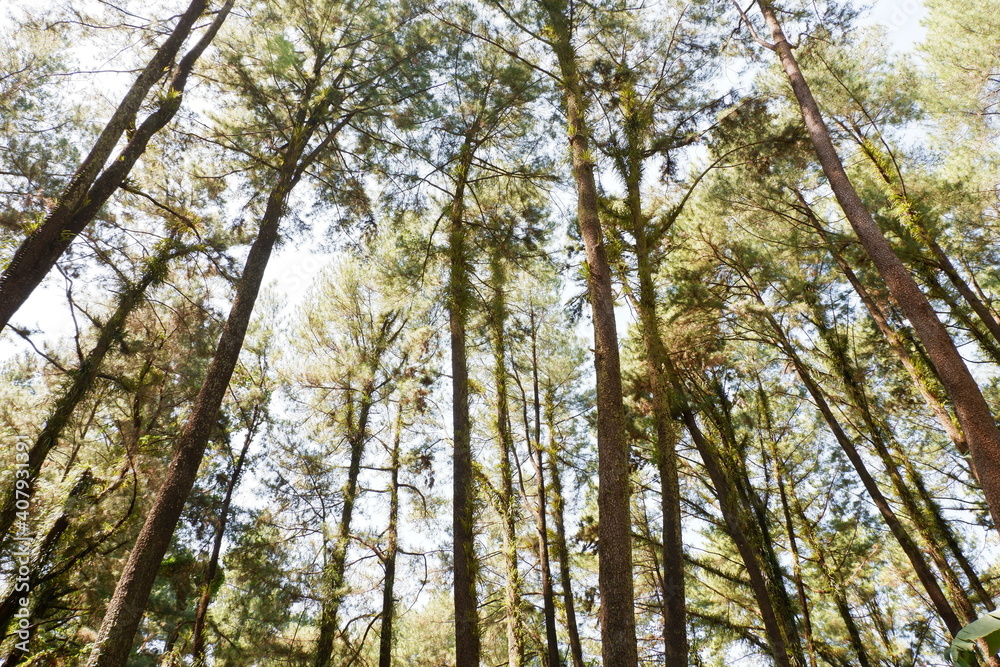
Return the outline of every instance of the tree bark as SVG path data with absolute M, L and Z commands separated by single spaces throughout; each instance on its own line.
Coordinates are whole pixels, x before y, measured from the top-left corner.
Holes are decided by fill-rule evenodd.
M 774 432 L 768 398 L 763 386 L 758 382 L 758 394 L 762 405 L 761 409 L 764 416 L 767 437 L 770 438 L 771 452 L 775 478 L 777 482 L 785 529 L 789 542 L 789 547 L 792 557 L 793 574 L 798 599 L 801 610 L 803 622 L 803 630 L 810 667 L 816 667 L 816 654 L 808 598 L 806 593 L 801 564 L 801 559 L 794 525 L 789 504 L 784 477 L 784 464 L 780 459 L 776 444 L 772 436 Z
M 215 427 L 222 402 L 237 361 L 271 252 L 278 235 L 278 226 L 285 212 L 289 194 L 302 175 L 302 166 L 299 162 L 316 123 L 310 123 L 305 131 L 297 133 L 284 151 L 276 185 L 271 191 L 256 239 L 250 249 L 231 309 L 202 386 L 177 445 L 165 478 L 122 572 L 87 663 L 88 667 L 123 667 L 127 660 L 161 562 L 168 548 L 185 503 L 191 491 L 209 439 Z
M 504 600 L 508 663 L 509 667 L 520 667 L 524 658 L 524 630 L 521 609 L 521 587 L 517 559 L 517 519 L 514 503 L 514 485 L 511 461 L 513 441 L 510 425 L 506 341 L 506 274 L 502 258 L 502 249 L 498 242 L 491 253 L 491 279 L 493 294 L 491 309 L 494 374 L 496 397 L 496 424 L 500 480 L 500 488 L 497 495 L 498 512 L 500 516 L 504 575 Z
M 578 196 L 577 209 L 579 227 L 586 251 L 588 291 L 593 315 L 597 396 L 598 484 L 598 533 L 600 612 L 603 663 L 617 667 L 636 667 L 638 659 L 635 625 L 630 512 L 629 446 L 625 433 L 623 395 L 610 265 L 606 254 L 598 212 L 598 202 L 593 159 L 589 146 L 589 127 L 586 115 L 586 101 L 572 40 L 572 29 L 564 0 L 541 0 L 552 36 L 551 44 L 559 64 L 563 97 L 566 109 L 573 171 Z
M 681 520 L 681 502 L 670 401 L 670 384 L 665 372 L 666 347 L 660 334 L 657 314 L 651 241 L 647 233 L 647 220 L 641 211 L 639 165 L 633 164 L 626 180 L 629 206 L 632 218 L 632 234 L 635 241 L 639 294 L 637 300 L 632 294 L 632 299 L 638 310 L 645 353 L 647 374 L 650 385 L 656 435 L 656 462 L 659 475 L 661 492 L 663 563 L 662 588 L 664 625 L 663 632 L 665 662 L 669 665 L 686 665 L 688 661 L 688 644 L 686 632 L 683 543 Z
M 478 667 L 480 659 L 480 644 L 476 577 L 478 568 L 474 546 L 474 506 L 475 496 L 471 446 L 471 429 L 469 399 L 469 378 L 466 350 L 467 315 L 470 296 L 467 238 L 464 216 L 465 204 L 464 198 L 473 158 L 473 131 L 466 136 L 459 158 L 458 169 L 454 177 L 456 186 L 451 205 L 449 243 L 450 260 L 449 295 L 449 324 L 451 349 L 453 440 L 453 536 L 456 667 Z
M 973 604 L 944 553 L 943 546 L 950 542 L 935 519 L 936 513 L 929 512 L 911 487 L 904 481 L 896 461 L 889 449 L 901 450 L 892 436 L 887 425 L 876 417 L 864 388 L 860 372 L 851 361 L 844 336 L 826 323 L 826 315 L 814 292 L 808 289 L 805 299 L 813 310 L 813 322 L 829 351 L 836 375 L 840 378 L 854 409 L 860 416 L 870 441 L 877 453 L 910 521 L 924 542 L 924 549 L 936 566 L 958 609 L 968 623 L 978 618 Z M 978 580 L 974 573 L 970 580 Z
M 541 402 L 539 376 L 539 360 L 537 346 L 538 324 L 533 305 L 530 312 L 531 352 L 534 419 L 534 436 L 529 445 L 537 480 L 537 500 L 536 529 L 539 547 L 539 565 L 541 577 L 543 604 L 543 611 L 546 633 L 546 659 L 542 662 L 550 667 L 560 667 L 560 662 L 555 614 L 555 606 L 549 554 L 549 540 L 547 524 L 547 505 L 544 463 L 541 442 Z
M 147 289 L 165 279 L 170 260 L 190 252 L 192 248 L 181 245 L 171 237 L 163 242 L 146 265 L 146 270 L 137 282 L 126 285 L 115 310 L 101 329 L 96 343 L 70 377 L 70 381 L 65 391 L 56 402 L 40 433 L 28 451 L 23 466 L 19 460 L 14 479 L 4 494 L 0 511 L 0 545 L 4 545 L 16 517 L 18 500 L 30 500 L 43 465 L 49 454 L 58 443 L 77 408 L 93 387 L 104 360 L 115 341 L 119 339 L 129 316 L 142 302 Z
M 211 555 L 206 570 L 202 593 L 196 610 L 192 634 L 193 647 L 192 654 L 194 665 L 198 666 L 205 664 L 205 638 L 204 634 L 209 607 L 214 593 L 214 584 L 217 577 L 222 545 L 229 517 L 229 513 L 233 494 L 240 480 L 250 446 L 257 429 L 257 414 L 259 407 L 254 407 L 255 416 L 247 426 L 247 432 L 243 445 L 226 486 L 226 491 L 219 512 Z
M 368 422 L 373 399 L 374 388 L 370 386 L 363 387 L 361 398 L 355 399 L 353 394 L 356 390 L 348 384 L 345 389 L 346 407 L 345 421 L 349 430 L 347 439 L 350 450 L 347 479 L 342 490 L 342 511 L 336 539 L 323 575 L 324 594 L 322 605 L 316 655 L 314 663 L 316 667 L 327 667 L 331 664 L 334 641 L 338 630 L 340 606 L 345 594 L 345 578 L 347 553 L 350 545 L 353 514 L 358 495 L 358 483 L 364 451 L 368 438 Z M 354 415 L 356 400 L 359 405 Z
M 213 39 L 232 8 L 233 0 L 227 1 L 199 41 L 178 63 L 173 79 L 158 106 L 130 135 L 119 156 L 104 170 L 105 165 L 115 146 L 128 128 L 135 127 L 135 117 L 148 92 L 169 67 L 182 44 L 191 32 L 194 23 L 206 8 L 207 0 L 193 0 L 172 31 L 137 78 L 56 204 L 40 226 L 23 241 L 0 278 L 0 331 L 4 327 L 73 241 L 95 217 L 103 205 L 122 184 L 154 135 L 174 117 L 182 102 L 184 89 L 194 64 Z
M 929 355 L 955 405 L 959 421 L 968 441 L 973 462 L 996 528 L 1000 532 L 1000 431 L 978 386 L 948 333 L 909 272 L 892 249 L 855 190 L 842 164 L 816 102 L 794 56 L 773 9 L 768 0 L 757 0 L 773 40 L 772 47 L 777 53 L 799 104 L 806 128 L 824 172 L 839 203 L 866 252 L 873 262 L 891 294 L 910 321 Z
M 747 570 L 758 606 L 773 659 L 777 667 L 804 667 L 804 663 L 793 658 L 797 654 L 789 645 L 791 640 L 797 641 L 797 637 L 788 638 L 779 621 L 767 580 L 758 561 L 758 554 L 747 535 L 748 523 L 734 491 L 732 483 L 723 467 L 716 447 L 705 438 L 692 411 L 685 406 L 681 408 L 681 413 L 696 448 L 699 452 L 714 487 L 715 494 L 719 501 L 727 532 L 735 544 Z
M 573 667 L 584 667 L 583 654 L 576 617 L 569 558 L 564 520 L 564 503 L 556 437 L 554 396 L 547 390 L 547 399 L 546 417 L 549 433 L 548 459 L 550 472 L 552 509 L 554 524 L 555 542 L 554 547 L 560 570 L 560 581 L 566 618 L 566 626 L 568 634 Z
M 393 647 L 393 630 L 395 610 L 394 588 L 398 547 L 399 493 L 400 485 L 399 481 L 400 447 L 403 425 L 403 407 L 400 405 L 393 442 L 390 465 L 391 474 L 389 520 L 386 551 L 383 560 L 385 576 L 383 587 L 383 597 L 379 645 L 379 667 L 391 667 Z
M 768 599 L 784 641 L 788 657 L 792 664 L 805 666 L 806 660 L 801 644 L 796 616 L 784 582 L 787 576 L 781 567 L 776 554 L 767 510 L 751 482 L 742 441 L 736 431 L 733 418 L 733 406 L 720 382 L 712 381 L 714 400 L 707 405 L 705 412 L 716 428 L 719 436 L 719 444 L 715 455 L 724 469 L 735 500 L 736 511 L 741 512 L 743 519 L 743 533 L 751 548 L 756 561 L 755 566 L 761 570 Z

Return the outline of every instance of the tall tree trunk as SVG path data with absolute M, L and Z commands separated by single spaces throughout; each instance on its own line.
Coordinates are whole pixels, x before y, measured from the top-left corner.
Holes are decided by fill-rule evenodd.
M 202 593 L 196 610 L 192 633 L 193 646 L 192 651 L 193 662 L 196 666 L 205 664 L 205 630 L 209 608 L 214 592 L 214 585 L 217 577 L 222 545 L 229 518 L 229 513 L 233 494 L 240 480 L 250 446 L 257 430 L 260 406 L 255 406 L 253 416 L 247 426 L 247 433 L 242 447 L 228 481 L 222 504 L 220 506 L 211 554 L 206 570 Z
M 73 241 L 93 219 L 107 200 L 124 182 L 136 162 L 145 151 L 150 139 L 172 119 L 181 105 L 185 86 L 195 63 L 213 39 L 232 8 L 233 0 L 227 0 L 199 41 L 179 62 L 167 91 L 155 110 L 135 129 L 135 117 L 149 91 L 169 68 L 181 46 L 191 32 L 194 23 L 206 8 L 207 0 L 193 0 L 179 19 L 174 29 L 136 79 L 52 210 L 39 227 L 23 241 L 0 277 L 0 331 L 4 327 Z M 129 128 L 134 128 L 119 156 L 105 169 L 103 169 L 116 145 Z
M 342 512 L 337 536 L 323 575 L 324 596 L 322 605 L 316 655 L 314 663 L 316 667 L 327 667 L 331 664 L 334 642 L 338 628 L 340 607 L 345 594 L 345 578 L 347 553 L 350 545 L 353 514 L 358 495 L 358 483 L 364 451 L 368 438 L 368 422 L 373 399 L 374 387 L 370 384 L 362 388 L 360 397 L 356 400 L 353 394 L 354 390 L 349 383 L 345 390 L 346 404 L 345 421 L 349 428 L 348 439 L 350 453 L 347 479 L 342 490 Z M 359 404 L 355 416 L 355 401 Z
M 517 558 L 517 519 L 514 502 L 515 495 L 511 461 L 513 445 L 509 413 L 509 406 L 506 339 L 506 272 L 503 264 L 501 243 L 497 243 L 493 249 L 491 259 L 491 272 L 493 295 L 491 309 L 496 405 L 496 424 L 500 479 L 500 488 L 498 494 L 498 507 L 501 523 L 504 580 L 504 600 L 508 662 L 509 667 L 520 667 L 524 658 L 524 626 L 521 609 L 521 589 Z
M 777 482 L 785 529 L 789 542 L 789 549 L 792 556 L 793 575 L 803 621 L 803 630 L 810 667 L 816 667 L 816 654 L 808 599 L 803 578 L 799 548 L 788 499 L 784 477 L 785 466 L 779 455 L 775 440 L 769 401 L 763 386 L 758 377 L 758 393 L 770 446 L 775 478 Z
M 473 131 L 465 139 L 459 158 L 458 169 L 454 178 L 456 186 L 451 205 L 449 243 L 450 248 L 449 319 L 451 349 L 453 440 L 453 536 L 456 667 L 478 667 L 480 659 L 480 644 L 476 579 L 478 570 L 474 546 L 474 477 L 472 465 L 469 395 L 469 377 L 466 353 L 466 328 L 470 296 L 467 230 L 464 222 L 465 194 L 473 157 Z
M 400 405 L 392 447 L 390 466 L 391 483 L 386 552 L 383 561 L 385 576 L 383 587 L 383 597 L 379 645 L 379 667 L 391 667 L 393 648 L 393 631 L 395 608 L 394 585 L 395 581 L 398 546 L 400 445 L 403 426 L 403 407 Z
M 842 254 L 826 229 L 799 195 L 811 224 L 823 238 L 828 250 L 860 299 L 894 354 L 910 376 L 915 388 L 924 400 L 960 453 L 968 454 L 968 445 L 959 426 L 947 409 L 935 390 L 933 379 L 937 377 L 936 372 L 932 367 L 924 367 L 921 363 L 921 359 L 910 354 L 902 336 L 891 326 L 885 313 L 875 300 Z
M 859 141 L 863 151 L 867 155 L 882 179 L 889 199 L 906 234 L 911 235 L 914 240 L 930 250 L 936 266 L 933 267 L 945 274 L 958 293 L 977 316 L 992 338 L 993 345 L 1000 345 L 1000 321 L 984 300 L 982 300 L 960 273 L 948 255 L 938 242 L 922 215 L 918 212 L 902 186 L 892 176 L 888 157 L 875 143 L 873 139 L 863 139 Z
M 559 65 L 563 97 L 566 109 L 573 171 L 578 196 L 577 209 L 579 227 L 586 251 L 588 291 L 593 312 L 594 344 L 597 395 L 598 485 L 598 534 L 600 609 L 603 663 L 617 667 L 636 667 L 638 661 L 635 624 L 631 537 L 629 458 L 629 444 L 625 434 L 623 394 L 610 267 L 603 240 L 598 211 L 598 201 L 593 159 L 589 146 L 589 126 L 586 115 L 587 105 L 573 41 L 573 29 L 565 0 L 539 0 L 547 14 L 552 46 Z
M 755 292 L 755 296 L 762 307 L 762 313 L 774 333 L 776 344 L 792 364 L 834 436 L 854 468 L 862 484 L 913 567 L 914 571 L 928 595 L 936 611 L 950 633 L 954 635 L 963 625 L 940 588 L 936 577 L 925 560 L 921 551 L 881 491 L 853 442 L 841 426 L 821 389 L 791 343 L 783 329 L 770 313 L 759 294 Z
M 735 544 L 746 569 L 758 605 L 772 657 L 777 667 L 806 667 L 794 619 L 788 617 L 790 610 L 786 604 L 776 604 L 779 598 L 787 598 L 778 572 L 769 567 L 766 574 L 759 558 L 765 542 L 763 535 L 753 534 L 758 523 L 747 518 L 746 512 L 753 509 L 741 502 L 739 490 L 727 471 L 717 447 L 706 438 L 691 407 L 691 402 L 678 370 L 670 357 L 668 350 L 664 350 L 663 365 L 664 373 L 672 388 L 676 406 L 708 473 L 723 516 L 726 531 Z
M 814 532 L 795 491 L 795 485 L 789 485 L 786 490 L 791 505 L 799 519 L 803 534 L 808 544 L 818 568 L 827 581 L 839 613 L 845 625 L 851 646 L 854 650 L 860 667 L 871 667 L 872 664 L 868 656 L 868 651 L 862 638 L 857 622 L 852 613 L 844 591 L 844 583 L 835 579 L 827 562 L 825 553 Z
M 575 607 L 564 519 L 564 502 L 556 436 L 555 399 L 551 390 L 547 388 L 546 419 L 549 435 L 548 457 L 551 483 L 551 502 L 554 526 L 554 548 L 560 571 L 560 582 L 566 618 L 566 626 L 568 634 L 573 667 L 584 667 L 583 654 L 575 612 Z
M 738 494 L 723 465 L 717 448 L 705 438 L 693 412 L 685 406 L 681 410 L 681 414 L 708 473 L 718 499 L 727 531 L 737 548 L 750 579 L 774 662 L 777 667 L 804 667 L 804 661 L 797 659 L 802 652 L 793 650 L 791 643 L 798 641 L 798 637 L 787 637 L 787 624 L 779 620 L 771 589 L 773 585 L 781 585 L 781 581 L 769 583 L 760 565 L 756 547 L 762 540 L 752 540 L 747 534 L 752 529 L 738 498 Z
M 855 190 L 842 164 L 816 102 L 795 58 L 771 5 L 767 0 L 757 0 L 774 42 L 770 47 L 776 51 L 799 104 L 806 128 L 824 172 L 839 203 L 866 252 L 872 260 L 890 292 L 911 323 L 929 355 L 955 405 L 959 421 L 967 438 L 975 467 L 995 524 L 1000 532 L 1000 431 L 978 386 L 948 333 L 919 287 L 885 238 Z
M 314 117 L 302 132 L 296 133 L 284 150 L 276 184 L 270 194 L 257 236 L 249 251 L 230 312 L 200 391 L 176 447 L 173 459 L 119 579 L 88 661 L 88 667 L 123 667 L 127 660 L 160 565 L 169 545 L 184 505 L 191 491 L 210 436 L 214 430 L 222 402 L 240 353 L 266 266 L 278 234 L 278 228 L 285 211 L 289 194 L 304 172 L 300 159 L 319 119 Z M 304 122 L 309 110 L 301 109 L 300 119 Z
M 534 424 L 534 437 L 529 444 L 537 481 L 537 498 L 536 529 L 538 537 L 539 559 L 543 601 L 543 611 L 546 633 L 546 659 L 542 662 L 550 667 L 560 667 L 560 662 L 555 614 L 555 605 L 549 555 L 549 540 L 547 524 L 547 511 L 545 474 L 541 438 L 541 402 L 539 376 L 539 362 L 537 346 L 538 325 L 533 305 L 530 312 L 530 323 Z
M 26 461 L 17 461 L 15 479 L 5 491 L 0 509 L 0 545 L 5 544 L 10 530 L 18 513 L 17 509 L 18 501 L 30 501 L 43 464 L 69 424 L 75 410 L 93 387 L 105 358 L 115 341 L 120 337 L 129 316 L 142 302 L 147 290 L 165 278 L 170 260 L 192 251 L 190 247 L 183 246 L 172 238 L 164 240 L 146 266 L 146 271 L 137 282 L 126 285 L 119 299 L 117 307 L 100 330 L 96 343 L 70 377 L 70 381 L 65 391 L 57 400 L 39 435 L 26 453 Z
M 777 622 L 784 638 L 789 658 L 796 665 L 805 665 L 806 661 L 800 640 L 795 611 L 784 583 L 786 576 L 778 560 L 774 545 L 768 513 L 759 495 L 752 485 L 745 455 L 745 450 L 736 431 L 733 416 L 733 406 L 723 386 L 717 381 L 712 381 L 714 400 L 706 407 L 706 414 L 713 422 L 719 435 L 720 443 L 716 454 L 724 468 L 736 499 L 737 506 L 744 513 L 745 523 L 744 533 L 752 548 L 765 581 L 767 594 Z
M 633 167 L 637 177 L 628 179 L 628 193 L 632 215 L 639 284 L 639 296 L 632 299 L 638 310 L 645 353 L 647 374 L 650 384 L 656 436 L 656 462 L 659 476 L 661 497 L 663 561 L 662 589 L 664 626 L 663 631 L 665 662 L 669 665 L 686 665 L 688 661 L 688 645 L 686 631 L 683 543 L 681 522 L 680 491 L 670 401 L 670 384 L 665 371 L 666 348 L 659 331 L 650 240 L 647 235 L 647 222 L 642 214 L 639 196 L 638 167 Z

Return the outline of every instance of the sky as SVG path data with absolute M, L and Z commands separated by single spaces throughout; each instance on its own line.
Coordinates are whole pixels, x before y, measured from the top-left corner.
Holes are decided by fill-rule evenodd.
M 330 255 L 290 244 L 276 253 L 267 269 L 264 284 L 285 295 L 290 305 L 299 301 L 317 274 L 329 262 Z M 45 333 L 39 339 L 48 340 L 72 333 L 72 322 L 68 315 L 65 300 L 65 282 L 54 271 L 13 319 L 12 324 Z M 885 27 L 887 36 L 897 51 L 912 51 L 922 39 L 925 31 L 919 23 L 926 12 L 922 0 L 874 0 L 870 5 L 870 12 L 862 24 L 880 23 Z M 4 332 L 0 337 L 0 362 L 28 348 L 26 343 L 9 332 Z M 0 10 L 0 28 L 5 22 L 7 12 Z
M 897 51 L 910 51 L 923 38 L 925 31 L 920 22 L 926 12 L 922 0 L 877 0 L 871 4 L 871 17 L 874 22 L 883 24 L 887 29 L 889 37 Z

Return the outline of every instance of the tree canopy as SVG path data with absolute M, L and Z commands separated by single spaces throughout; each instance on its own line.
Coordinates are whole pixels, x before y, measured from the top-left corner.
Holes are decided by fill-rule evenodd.
M 40 3 L 11 0 L 0 23 L 0 560 L 0 665 L 525 667 L 773 665 L 780 667 L 999 665 L 1000 527 L 1000 3 L 923 0 L 920 32 L 896 33 L 853 0 L 662 0 L 638 5 L 605 0 L 195 0 Z

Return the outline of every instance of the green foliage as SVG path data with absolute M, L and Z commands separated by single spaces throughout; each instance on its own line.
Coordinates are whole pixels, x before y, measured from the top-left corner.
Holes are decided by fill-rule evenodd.
M 1000 613 L 995 611 L 984 615 L 964 627 L 957 633 L 948 650 L 948 656 L 955 667 L 975 667 L 978 643 L 981 641 L 985 642 L 987 652 L 989 656 L 995 656 L 1000 650 Z

